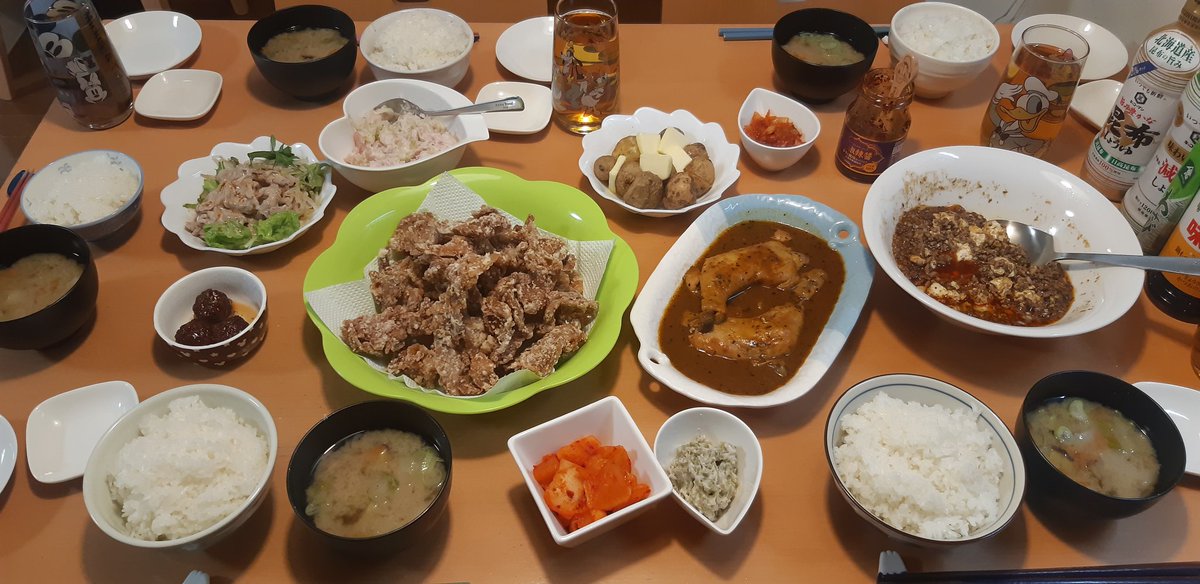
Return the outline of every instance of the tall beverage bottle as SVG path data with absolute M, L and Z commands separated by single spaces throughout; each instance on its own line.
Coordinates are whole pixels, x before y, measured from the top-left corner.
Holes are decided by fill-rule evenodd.
M 1200 258 L 1200 198 L 1195 195 L 1200 186 L 1200 148 L 1194 148 L 1189 154 L 1169 187 L 1168 193 L 1180 190 L 1191 197 L 1178 223 L 1170 229 L 1167 241 L 1157 255 L 1169 257 Z M 1200 324 L 1200 277 L 1147 270 L 1146 275 L 1145 292 L 1155 306 L 1173 318 L 1187 322 Z
M 1200 68 L 1200 0 L 1188 0 L 1177 22 L 1152 32 L 1142 44 L 1131 61 L 1129 74 L 1107 120 L 1089 147 L 1081 174 L 1083 179 L 1112 200 L 1119 201 L 1145 170 L 1174 116 L 1176 107 L 1187 84 Z
M 132 110 L 132 95 L 131 84 L 121 63 L 90 0 L 25 0 L 24 17 L 42 63 L 60 103 L 70 111 L 78 123 L 90 129 L 103 129 L 115 126 L 128 118 Z

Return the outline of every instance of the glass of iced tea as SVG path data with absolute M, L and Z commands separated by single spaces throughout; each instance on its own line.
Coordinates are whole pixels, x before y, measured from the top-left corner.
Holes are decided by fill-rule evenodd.
M 553 46 L 553 70 L 551 83 L 554 118 L 558 124 L 573 133 L 584 134 L 599 129 L 602 119 L 616 111 L 619 86 L 619 51 L 617 13 L 613 0 L 559 0 L 556 6 Z
M 982 123 L 981 144 L 1019 152 L 1041 158 L 1058 133 L 1068 113 L 1068 109 L 1090 49 L 1086 40 L 1072 30 L 1055 25 L 1034 25 L 1025 30 L 1002 79 L 991 99 Z

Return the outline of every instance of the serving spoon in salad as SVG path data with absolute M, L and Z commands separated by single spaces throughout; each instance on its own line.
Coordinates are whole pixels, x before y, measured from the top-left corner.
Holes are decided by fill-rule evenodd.
M 1008 220 L 998 220 L 999 224 L 1004 227 L 1009 240 L 1023 249 L 1032 264 L 1038 266 L 1061 260 L 1077 260 L 1104 264 L 1191 275 L 1200 275 L 1200 259 L 1194 258 L 1149 256 L 1117 254 L 1056 252 L 1054 248 L 1054 239 L 1051 234 L 1026 224 Z
M 524 111 L 525 105 L 522 98 L 518 96 L 511 97 L 453 109 L 436 111 L 427 111 L 409 100 L 402 98 L 392 98 L 381 103 L 377 108 L 386 106 L 397 114 L 410 114 L 422 117 L 443 116 L 510 111 Z

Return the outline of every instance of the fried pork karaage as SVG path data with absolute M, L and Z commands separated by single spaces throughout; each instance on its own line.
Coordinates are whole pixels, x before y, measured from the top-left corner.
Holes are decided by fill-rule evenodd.
M 377 268 L 369 274 L 371 289 L 379 313 L 344 321 L 340 336 L 355 353 L 387 361 L 387 370 L 394 375 L 406 375 L 424 387 L 439 389 L 450 395 L 478 395 L 490 389 L 503 375 L 526 368 L 540 376 L 548 375 L 562 358 L 578 350 L 586 340 L 586 328 L 597 315 L 598 303 L 584 296 L 582 278 L 564 240 L 540 234 L 531 215 L 523 225 L 514 225 L 495 209 L 485 206 L 464 222 L 451 224 L 422 211 L 402 219 L 379 259 Z

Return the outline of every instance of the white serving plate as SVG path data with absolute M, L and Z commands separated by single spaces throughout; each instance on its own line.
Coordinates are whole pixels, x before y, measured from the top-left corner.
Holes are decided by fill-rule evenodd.
M 147 81 L 135 100 L 134 109 L 140 115 L 150 118 L 173 121 L 190 121 L 204 117 L 214 106 L 221 91 L 223 79 L 219 73 L 205 70 L 183 69 L 164 71 L 156 74 Z
M 552 111 L 550 90 L 544 86 L 530 83 L 501 81 L 487 84 L 478 93 L 475 104 L 504 99 L 511 97 L 521 97 L 526 108 L 522 111 L 485 113 L 481 115 L 489 131 L 500 133 L 524 135 L 540 132 L 548 125 Z
M 1128 63 L 1130 57 L 1124 43 L 1112 32 L 1090 21 L 1074 16 L 1063 14 L 1038 14 L 1021 20 L 1012 28 L 1011 37 L 1014 49 L 1019 43 L 1022 35 L 1026 29 L 1035 24 L 1047 24 L 1060 26 L 1078 33 L 1088 43 L 1089 52 L 1081 74 L 1081 81 L 1086 81 L 1107 78 L 1121 71 Z
M 504 68 L 523 78 L 543 83 L 550 83 L 552 73 L 554 16 L 545 16 L 527 19 L 513 25 L 504 31 L 496 41 L 496 58 Z
M 18 449 L 18 444 L 17 439 L 12 427 L 4 417 L 0 414 L 0 494 L 7 485 L 15 469 Z
M 201 28 L 195 20 L 184 14 L 168 11 L 148 11 L 135 13 L 112 21 L 105 25 L 105 30 L 115 49 L 130 79 L 144 79 L 160 72 L 175 68 L 187 60 L 199 48 L 202 38 Z
M 582 141 L 584 150 L 579 160 L 579 168 L 597 194 L 634 213 L 652 217 L 666 217 L 685 213 L 715 202 L 741 176 L 737 166 L 740 150 L 736 144 L 729 143 L 724 131 L 718 123 L 703 123 L 692 114 L 684 110 L 676 110 L 670 114 L 648 107 L 638 108 L 632 115 L 613 115 L 604 119 L 600 129 L 585 136 Z M 643 209 L 630 205 L 609 191 L 606 185 L 594 176 L 593 169 L 596 159 L 611 154 L 613 149 L 622 138 L 639 133 L 657 133 L 669 127 L 678 128 L 690 142 L 699 142 L 704 145 L 715 168 L 715 179 L 712 188 L 692 204 L 680 209 Z
M 1186 387 L 1164 383 L 1143 381 L 1132 384 L 1154 399 L 1166 412 L 1175 423 L 1179 430 L 1185 446 L 1186 457 L 1185 473 L 1200 477 L 1200 391 Z
M 56 395 L 36 406 L 30 414 L 26 426 L 26 452 L 29 469 L 34 478 L 43 483 L 59 483 L 82 476 L 91 452 L 111 425 L 138 404 L 138 396 L 133 386 L 126 381 L 111 381 L 86 386 Z
M 242 250 L 226 249 L 209 247 L 204 241 L 188 232 L 185 226 L 192 216 L 192 210 L 183 206 L 187 204 L 194 204 L 202 190 L 203 181 L 202 174 L 213 174 L 216 170 L 215 156 L 234 157 L 244 161 L 250 152 L 270 149 L 270 136 L 260 136 L 248 144 L 223 142 L 213 147 L 209 156 L 189 160 L 181 164 L 177 171 L 177 179 L 162 190 L 160 198 L 164 208 L 161 221 L 166 230 L 177 235 L 184 244 L 196 250 L 209 251 L 236 256 L 261 254 L 276 250 L 296 240 L 320 220 L 338 188 L 333 184 L 331 168 L 325 171 L 325 182 L 319 194 L 320 199 L 312 215 L 298 230 L 282 240 Z M 290 144 L 294 154 L 306 163 L 313 163 L 319 160 L 308 146 L 302 143 Z
M 1123 86 L 1122 82 L 1109 79 L 1102 79 L 1079 85 L 1069 106 L 1071 112 L 1092 129 L 1099 130 L 1107 121 Z
M 699 402 L 717 406 L 758 408 L 773 407 L 799 398 L 815 386 L 837 357 L 859 317 L 873 280 L 874 265 L 859 239 L 859 228 L 850 219 L 828 206 L 797 195 L 758 195 L 733 196 L 709 208 L 695 220 L 667 252 L 645 284 L 630 312 L 630 319 L 639 342 L 638 359 L 643 368 L 656 379 L 677 392 Z M 837 303 L 809 356 L 788 382 L 778 389 L 763 395 L 737 395 L 721 392 L 692 379 L 676 369 L 660 348 L 659 329 L 664 312 L 687 271 L 721 233 L 731 226 L 749 220 L 775 221 L 812 233 L 830 242 L 830 246 L 841 256 L 845 269 L 845 280 Z
M 689 514 L 713 531 L 722 535 L 728 535 L 736 529 L 749 510 L 758 492 L 762 476 L 763 458 L 761 446 L 753 431 L 741 420 L 732 414 L 715 408 L 699 407 L 681 411 L 670 417 L 659 430 L 654 443 L 654 451 L 659 464 L 665 469 L 669 468 L 679 447 L 700 436 L 706 436 L 714 445 L 726 441 L 738 451 L 738 489 L 728 509 L 715 521 L 710 520 L 683 498 L 677 490 L 672 490 L 675 499 Z

